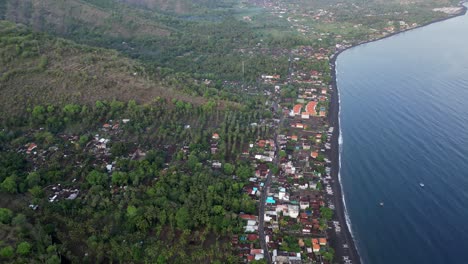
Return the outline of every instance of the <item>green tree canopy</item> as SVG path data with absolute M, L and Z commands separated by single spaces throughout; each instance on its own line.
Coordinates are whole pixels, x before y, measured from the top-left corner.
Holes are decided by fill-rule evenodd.
M 2 182 L 0 186 L 3 191 L 10 193 L 16 193 L 17 191 L 17 189 L 16 176 L 11 176 L 6 178 L 4 178 L 6 179 Z
M 105 173 L 101 173 L 98 171 L 94 170 L 90 172 L 86 177 L 87 182 L 92 185 L 102 185 L 106 183 L 107 181 L 107 176 Z
M 324 218 L 328 221 L 330 221 L 332 219 L 333 215 L 333 210 L 327 207 L 322 207 L 320 210 L 323 218 Z
M 4 224 L 8 224 L 10 223 L 13 216 L 13 212 L 10 209 L 6 208 L 0 208 L 0 222 Z
M 129 218 L 133 218 L 137 216 L 138 210 L 135 206 L 131 205 L 127 207 L 127 215 Z
M 8 246 L 6 247 L 5 247 L 1 249 L 0 250 L 0 257 L 4 259 L 11 259 L 14 255 L 14 251 L 13 247 L 9 246 Z
M 189 226 L 190 216 L 187 208 L 185 207 L 181 207 L 177 212 L 175 217 L 177 226 L 180 229 L 184 230 L 189 228 Z
M 223 167 L 224 173 L 228 175 L 230 175 L 234 173 L 235 167 L 235 166 L 229 163 L 225 163 Z
M 20 255 L 25 256 L 29 254 L 31 250 L 31 245 L 27 242 L 21 242 L 17 247 L 16 253 Z

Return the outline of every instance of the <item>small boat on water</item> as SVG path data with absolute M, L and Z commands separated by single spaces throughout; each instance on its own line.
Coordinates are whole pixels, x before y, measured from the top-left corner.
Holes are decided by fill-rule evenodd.
M 382 206 L 383 208 L 384 204 L 383 202 L 382 202 L 380 202 L 380 206 Z
M 421 186 L 419 187 L 423 187 L 426 186 L 422 183 L 418 184 Z

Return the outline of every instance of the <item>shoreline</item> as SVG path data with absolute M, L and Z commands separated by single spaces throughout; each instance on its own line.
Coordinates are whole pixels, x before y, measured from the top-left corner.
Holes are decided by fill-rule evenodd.
M 337 84 L 336 63 L 338 56 L 343 52 L 358 46 L 382 40 L 396 35 L 427 26 L 460 16 L 466 15 L 468 9 L 464 1 L 459 3 L 462 8 L 461 12 L 447 17 L 435 20 L 410 29 L 389 34 L 381 38 L 365 41 L 335 52 L 330 58 L 331 74 L 331 85 L 332 89 L 330 103 L 328 120 L 330 127 L 334 127 L 334 132 L 331 138 L 330 161 L 331 159 L 331 173 L 332 181 L 331 185 L 335 195 L 330 199 L 335 206 L 334 219 L 339 222 L 342 230 L 339 236 L 334 230 L 329 234 L 330 240 L 335 251 L 335 261 L 341 262 L 343 256 L 348 256 L 353 264 L 359 263 L 363 263 L 357 245 L 357 243 L 352 233 L 351 223 L 348 219 L 347 209 L 344 195 L 341 183 L 341 179 L 340 170 L 341 166 L 340 139 L 341 135 L 340 120 L 340 104 L 339 92 Z M 348 249 L 343 248 L 342 244 L 348 244 Z

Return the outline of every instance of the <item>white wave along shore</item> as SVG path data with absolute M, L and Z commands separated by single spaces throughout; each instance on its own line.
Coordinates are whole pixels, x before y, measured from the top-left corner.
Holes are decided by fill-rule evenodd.
M 352 226 L 350 218 L 347 209 L 344 190 L 342 182 L 341 173 L 342 148 L 343 142 L 341 123 L 341 98 L 340 91 L 338 87 L 338 72 L 337 70 L 338 66 L 338 62 L 336 59 L 335 64 L 335 70 L 336 86 L 338 97 L 338 116 L 339 136 L 338 141 L 339 147 L 338 152 L 339 150 L 339 155 L 338 160 L 339 166 L 338 177 L 341 190 L 345 217 L 347 226 L 352 238 L 353 238 L 357 251 L 359 252 L 359 247 L 358 242 L 356 239 L 352 230 Z M 363 263 L 364 263 L 361 256 L 359 255 L 362 264 Z

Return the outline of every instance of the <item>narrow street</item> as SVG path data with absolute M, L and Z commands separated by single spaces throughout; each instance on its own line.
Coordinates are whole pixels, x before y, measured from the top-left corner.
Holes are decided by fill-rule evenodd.
M 272 264 L 272 259 L 270 254 L 268 250 L 268 246 L 266 242 L 265 229 L 264 220 L 265 210 L 267 195 L 269 191 L 272 180 L 272 171 L 270 170 L 267 175 L 263 190 L 261 194 L 260 200 L 259 211 L 259 235 L 261 248 L 263 249 L 265 258 L 268 264 Z M 281 110 L 279 106 L 275 108 L 280 115 L 280 120 L 277 128 L 274 135 L 275 145 L 275 158 L 273 159 L 273 163 L 275 166 L 279 166 L 279 153 L 278 134 L 281 129 L 283 121 L 283 115 Z
M 264 189 L 262 192 L 260 200 L 259 213 L 259 232 L 260 244 L 264 252 L 265 259 L 266 259 L 268 264 L 272 263 L 271 255 L 269 254 L 268 247 L 265 236 L 264 227 L 264 217 L 265 207 L 267 195 L 271 182 L 272 176 L 272 172 L 270 171 L 267 176 L 264 187 Z

